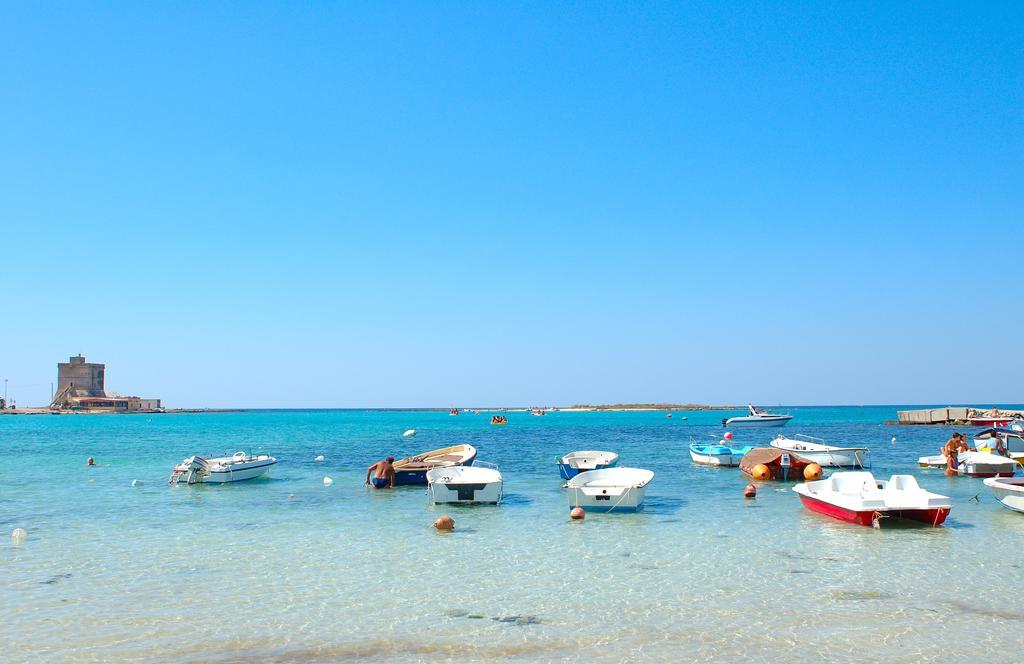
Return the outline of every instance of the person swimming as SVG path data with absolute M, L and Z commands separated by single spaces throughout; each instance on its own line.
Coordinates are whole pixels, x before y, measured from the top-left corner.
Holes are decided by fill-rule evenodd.
M 395 471 L 393 466 L 394 458 L 388 455 L 385 460 L 377 462 L 369 467 L 367 471 L 365 483 L 379 489 L 384 488 L 393 488 L 395 485 Z M 371 479 L 371 472 L 373 476 Z

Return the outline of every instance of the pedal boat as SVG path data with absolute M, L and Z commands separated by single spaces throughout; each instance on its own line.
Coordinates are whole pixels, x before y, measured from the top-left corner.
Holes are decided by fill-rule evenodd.
M 914 477 L 909 475 L 893 475 L 888 481 L 876 480 L 869 471 L 843 471 L 835 473 L 826 479 L 799 484 L 792 488 L 800 497 L 805 507 L 815 512 L 843 521 L 867 526 L 880 524 L 884 517 L 910 520 L 934 526 L 940 525 L 947 517 L 951 508 L 951 503 L 948 497 L 929 492 L 920 487 Z
M 435 504 L 461 503 L 466 504 L 499 504 L 502 496 L 502 476 L 496 466 L 477 461 L 473 466 L 456 466 L 444 468 L 435 468 L 428 471 L 426 476 L 430 501 Z
M 869 450 L 864 447 L 843 447 L 827 445 L 823 439 L 797 434 L 792 438 L 788 438 L 784 435 L 780 435 L 770 442 L 771 447 L 787 452 L 798 454 L 802 457 L 823 467 L 848 468 L 864 468 L 865 457 Z
M 247 480 L 265 475 L 277 461 L 274 457 L 267 455 L 252 455 L 239 451 L 230 457 L 212 458 L 208 459 L 197 456 L 187 458 L 173 468 L 168 484 L 226 483 Z
M 647 486 L 655 475 L 651 470 L 623 467 L 581 472 L 570 480 L 566 486 L 569 508 L 580 507 L 587 510 L 610 512 L 615 511 L 638 511 L 643 505 Z
M 581 472 L 611 468 L 617 465 L 619 458 L 617 453 L 605 451 L 575 451 L 556 459 L 562 479 L 570 480 Z
M 472 445 L 460 444 L 435 450 L 399 460 L 392 463 L 395 470 L 395 485 L 427 485 L 427 472 L 435 468 L 447 468 L 472 464 L 478 451 Z

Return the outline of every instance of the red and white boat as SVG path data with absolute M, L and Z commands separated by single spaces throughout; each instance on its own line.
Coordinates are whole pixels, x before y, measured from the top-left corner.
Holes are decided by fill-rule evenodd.
M 1000 428 L 1008 426 L 1013 421 L 1013 417 L 998 417 L 984 416 L 982 417 L 972 417 L 968 419 L 969 426 L 992 427 L 996 427 Z
M 907 519 L 935 526 L 944 522 L 952 506 L 948 497 L 929 492 L 921 488 L 914 477 L 909 475 L 893 475 L 888 481 L 876 480 L 870 472 L 863 471 L 835 472 L 827 479 L 799 484 L 792 489 L 800 495 L 803 505 L 811 510 L 839 520 L 862 525 L 879 525 L 884 518 Z
M 976 451 L 958 453 L 956 466 L 953 470 L 959 475 L 973 477 L 1013 477 L 1016 467 L 1021 464 L 1014 459 L 988 452 Z M 919 457 L 919 466 L 924 467 L 942 468 L 947 467 L 948 457 L 941 455 Z

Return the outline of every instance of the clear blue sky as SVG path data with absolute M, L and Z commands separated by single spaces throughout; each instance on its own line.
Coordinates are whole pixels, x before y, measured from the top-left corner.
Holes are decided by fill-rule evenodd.
M 1022 400 L 1021 236 L 1024 225 L 1024 3 L 1002 3 L 550 3 L 20 3 L 0 5 L 0 373 L 21 405 L 46 403 L 58 362 L 77 352 L 108 365 L 108 389 L 163 398 L 169 406 L 375 406 L 655 401 L 776 404 L 1018 402 Z

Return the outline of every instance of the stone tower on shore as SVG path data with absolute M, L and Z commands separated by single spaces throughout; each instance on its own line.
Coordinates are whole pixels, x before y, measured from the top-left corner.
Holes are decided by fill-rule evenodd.
M 104 385 L 105 373 L 105 365 L 98 363 L 87 363 L 82 355 L 70 357 L 69 363 L 58 363 L 58 386 L 55 395 L 55 401 L 66 399 L 72 397 L 106 397 Z

